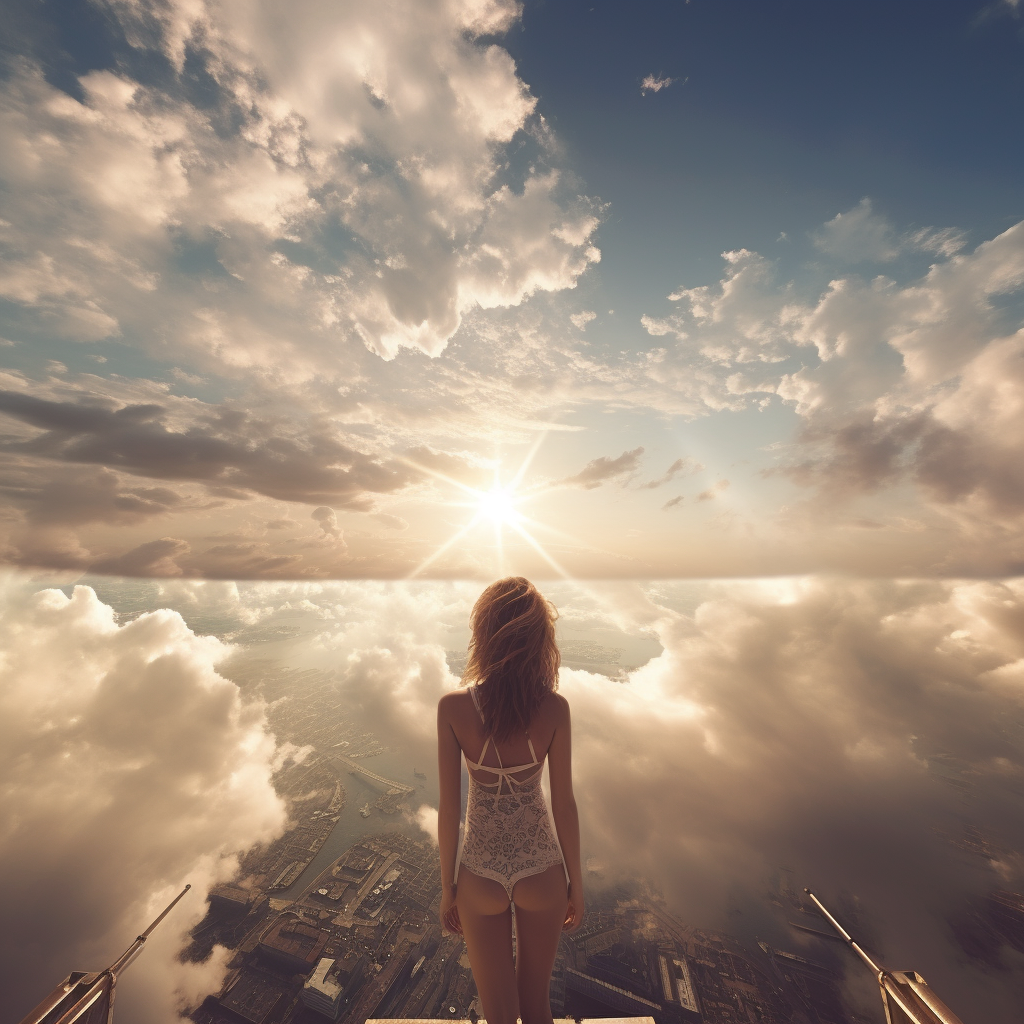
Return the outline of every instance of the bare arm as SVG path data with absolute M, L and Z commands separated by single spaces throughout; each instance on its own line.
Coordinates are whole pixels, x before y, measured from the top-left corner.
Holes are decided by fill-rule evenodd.
M 446 702 L 443 697 L 438 706 L 437 726 L 438 734 L 439 801 L 438 822 L 438 840 L 441 868 L 441 881 L 442 887 L 441 910 L 442 924 L 452 931 L 461 932 L 457 910 L 454 906 L 455 886 L 454 882 L 461 808 L 461 748 L 446 715 Z
M 583 914 L 583 889 L 578 812 L 572 785 L 571 724 L 568 703 L 560 698 L 560 711 L 558 723 L 548 751 L 549 776 L 551 795 L 552 816 L 568 873 L 570 906 L 565 925 L 566 930 L 572 931 L 579 927 Z

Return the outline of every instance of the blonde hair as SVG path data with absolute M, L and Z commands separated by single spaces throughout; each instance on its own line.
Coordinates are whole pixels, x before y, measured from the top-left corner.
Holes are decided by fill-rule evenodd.
M 507 577 L 488 586 L 477 600 L 471 615 L 472 636 L 463 684 L 479 683 L 482 712 L 486 726 L 496 741 L 505 740 L 520 729 L 525 730 L 545 697 L 556 690 L 560 656 L 555 640 L 554 623 L 558 613 L 529 581 L 521 577 Z

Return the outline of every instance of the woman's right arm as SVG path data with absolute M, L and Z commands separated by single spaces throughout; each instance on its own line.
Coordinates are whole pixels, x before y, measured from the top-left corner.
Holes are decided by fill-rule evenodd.
M 584 912 L 584 898 L 581 862 L 579 820 L 572 782 L 571 723 L 568 704 L 563 697 L 556 695 L 559 705 L 559 714 L 553 738 L 548 751 L 548 758 L 552 816 L 568 874 L 569 888 L 569 905 L 564 926 L 565 931 L 575 931 L 581 924 Z
M 438 734 L 439 796 L 438 821 L 438 843 L 440 856 L 442 893 L 440 910 L 442 925 L 450 931 L 462 933 L 455 901 L 454 878 L 461 810 L 461 749 L 446 713 L 449 697 L 443 697 L 438 704 L 437 726 Z

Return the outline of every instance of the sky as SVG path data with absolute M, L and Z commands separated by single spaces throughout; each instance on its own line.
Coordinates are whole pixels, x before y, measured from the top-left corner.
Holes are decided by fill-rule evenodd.
M 225 3 L 11 3 L 3 89 L 0 441 L 4 463 L 2 550 L 9 565 L 122 575 L 227 578 L 490 578 L 510 570 L 547 578 L 694 578 L 814 572 L 928 576 L 1003 576 L 1020 571 L 1021 295 L 1024 272 L 1021 22 L 1016 4 L 541 3 L 454 0 L 444 3 L 263 6 Z
M 0 448 L 1 779 L 0 898 L 21 930 L 0 956 L 27 1009 L 43 984 L 121 945 L 187 879 L 199 892 L 232 875 L 239 853 L 287 827 L 271 777 L 290 752 L 230 670 L 249 626 L 292 615 L 308 643 L 280 655 L 281 665 L 316 664 L 373 728 L 398 736 L 428 764 L 430 707 L 455 682 L 443 652 L 465 645 L 468 611 L 483 582 L 514 572 L 534 577 L 581 636 L 635 653 L 623 678 L 569 665 L 560 682 L 576 714 L 584 847 L 609 878 L 638 871 L 655 880 L 689 920 L 736 928 L 730 907 L 754 915 L 769 876 L 784 867 L 823 890 L 861 899 L 879 945 L 929 978 L 966 1021 L 1010 1022 L 1024 988 L 1019 955 L 1004 949 L 995 975 L 964 958 L 950 931 L 974 894 L 1022 885 L 1024 468 L 1024 9 L 1009 0 L 881 3 L 568 0 L 293 0 L 4 0 L 0 64 Z M 220 983 L 224 956 L 197 967 L 175 959 L 193 907 L 137 967 L 136 1020 L 161 1024 Z M 990 858 L 972 866 L 944 839 L 972 825 L 992 837 Z M 935 780 L 944 757 L 971 779 L 966 795 Z

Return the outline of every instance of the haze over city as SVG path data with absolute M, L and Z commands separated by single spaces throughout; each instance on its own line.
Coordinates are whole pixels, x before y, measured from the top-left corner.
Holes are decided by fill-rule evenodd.
M 68 971 L 104 967 L 187 881 L 194 886 L 118 989 L 118 1015 L 142 1024 L 239 1019 L 230 986 L 268 985 L 267 1021 L 306 1021 L 297 983 L 256 964 L 274 921 L 334 916 L 319 950 L 369 935 L 346 993 L 366 1013 L 430 1008 L 413 993 L 414 963 L 465 1016 L 473 993 L 430 932 L 437 794 L 433 709 L 464 668 L 470 608 L 485 583 L 508 574 L 528 575 L 558 607 L 562 691 L 572 707 L 584 860 L 596 894 L 594 935 L 563 953 L 564 1012 L 598 997 L 575 977 L 615 978 L 653 941 L 707 1022 L 729 1020 L 724 949 L 766 973 L 748 1012 L 790 1020 L 880 1020 L 872 978 L 840 949 L 790 926 L 807 885 L 844 910 L 888 966 L 919 970 L 967 1024 L 1012 1024 L 1024 999 L 1024 500 L 1024 12 L 1016 0 L 834 4 L 741 0 L 416 0 L 270 3 L 218 0 L 7 0 L 0 95 L 0 666 L 0 986 L 0 1024 L 20 1019 Z M 649 970 L 658 1024 L 698 1019 Z M 803 956 L 829 994 L 819 1006 L 777 967 Z M 397 988 L 358 987 L 392 952 L 411 959 Z M 398 890 L 360 908 L 388 865 Z M 405 933 L 386 931 L 399 906 L 417 918 Z

